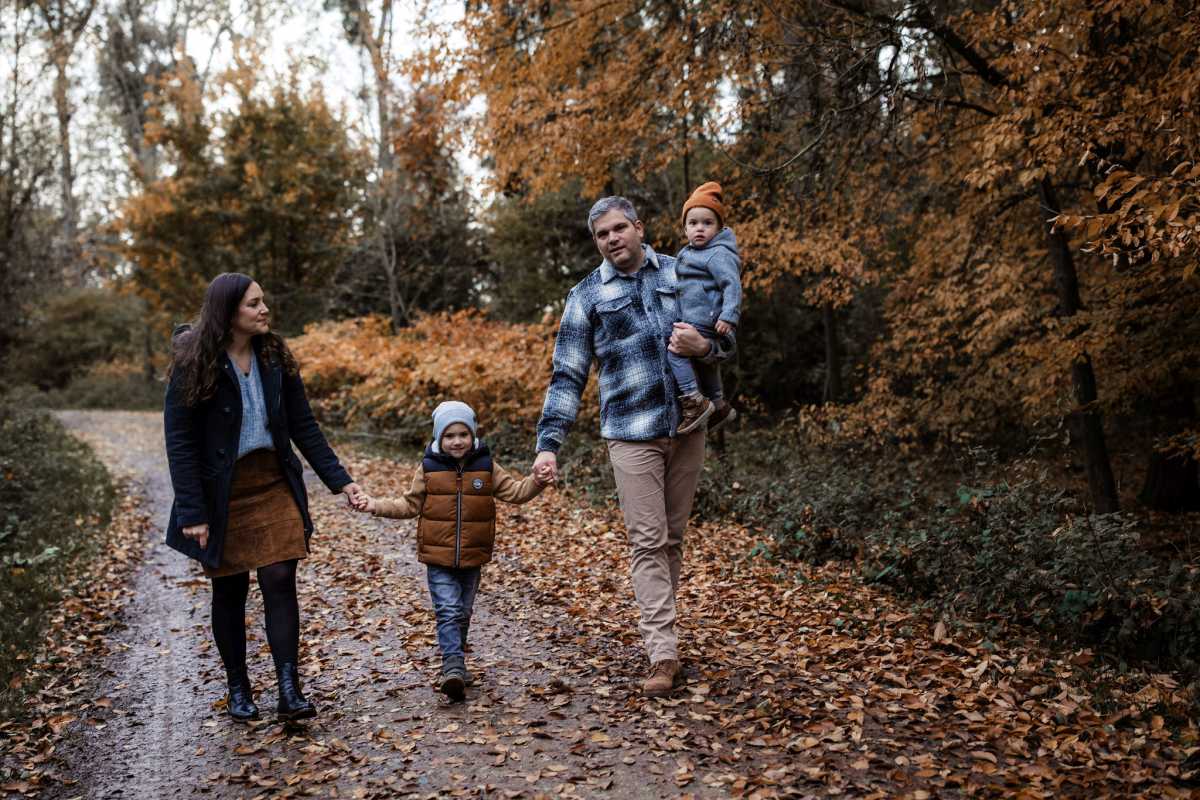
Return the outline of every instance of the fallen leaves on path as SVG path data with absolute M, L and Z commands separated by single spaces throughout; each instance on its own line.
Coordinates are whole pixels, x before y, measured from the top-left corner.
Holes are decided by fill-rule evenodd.
M 13 680 L 39 686 L 39 690 L 27 700 L 27 720 L 0 722 L 0 792 L 16 795 L 35 795 L 54 786 L 73 784 L 55 761 L 56 752 L 74 725 L 92 723 L 92 714 L 111 708 L 111 699 L 91 694 L 97 678 L 96 667 L 111 654 L 112 634 L 121 626 L 120 613 L 130 600 L 129 577 L 141 562 L 149 523 L 137 495 L 124 485 L 107 532 L 105 548 L 85 569 L 70 577 L 59 608 L 50 616 L 45 644 L 31 658 L 26 673 Z
M 689 531 L 680 599 L 681 640 L 690 682 L 671 700 L 646 700 L 639 695 L 645 667 L 628 573 L 628 550 L 616 509 L 593 509 L 554 491 L 521 508 L 502 506 L 497 561 L 485 569 L 468 662 L 480 679 L 463 704 L 450 704 L 432 689 L 438 660 L 422 567 L 414 562 L 413 523 L 379 520 L 351 513 L 343 501 L 312 487 L 317 533 L 300 573 L 303 681 L 322 714 L 308 726 L 284 728 L 270 720 L 274 683 L 255 590 L 248 613 L 251 674 L 266 720 L 249 726 L 234 726 L 224 714 L 222 672 L 209 638 L 206 582 L 198 575 L 171 588 L 193 611 L 190 625 L 163 636 L 159 648 L 195 648 L 208 671 L 184 677 L 178 701 L 192 706 L 194 750 L 160 766 L 177 781 L 179 797 L 714 797 L 1159 796 L 1190 796 L 1198 729 L 1186 714 L 1189 702 L 1170 675 L 1104 673 L 1085 652 L 1054 657 L 1031 641 L 986 642 L 968 639 L 835 568 L 800 573 L 751 555 L 755 532 L 711 523 Z M 6 792 L 104 795 L 117 789 L 121 742 L 101 740 L 90 764 L 63 764 L 55 742 L 126 712 L 92 696 L 80 660 L 91 654 L 66 637 L 59 661 L 62 676 L 33 724 L 5 726 Z M 358 457 L 350 470 L 372 493 L 398 493 L 408 486 L 412 466 Z M 96 611 L 83 599 L 82 618 L 98 614 L 88 635 L 103 640 L 119 602 Z M 122 583 L 111 577 L 100 588 L 113 594 Z
M 672 771 L 682 786 L 694 781 L 738 795 L 938 796 L 950 792 L 1048 797 L 1085 794 L 1101 796 L 1189 796 L 1196 783 L 1197 726 L 1187 697 L 1172 676 L 1096 669 L 1087 652 L 1055 658 L 1033 640 L 996 643 L 955 639 L 943 623 L 908 610 L 895 598 L 865 586 L 852 572 L 836 567 L 803 573 L 754 556 L 755 532 L 713 522 L 688 530 L 680 597 L 681 646 L 691 683 L 674 701 L 646 701 L 637 694 L 645 663 L 637 630 L 624 529 L 616 509 L 593 510 L 552 491 L 524 507 L 501 506 L 498 561 L 484 572 L 494 602 L 505 614 L 542 627 L 556 657 L 566 660 L 573 693 L 590 695 L 589 706 L 605 716 L 611 729 L 633 728 L 653 754 L 687 761 Z M 408 475 L 372 461 L 355 471 L 372 491 L 400 489 Z M 1097 709 L 1094 695 L 1103 691 L 1106 710 Z M 603 746 L 608 734 L 589 742 Z

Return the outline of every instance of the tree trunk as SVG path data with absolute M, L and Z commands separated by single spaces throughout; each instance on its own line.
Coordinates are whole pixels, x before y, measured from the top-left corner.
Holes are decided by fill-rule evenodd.
M 357 16 L 360 40 L 370 59 L 376 82 L 379 132 L 378 163 L 382 173 L 381 186 L 386 187 L 387 181 L 391 179 L 394 165 L 390 110 L 390 78 L 383 52 L 383 34 L 390 19 L 391 2 L 388 0 L 382 4 L 380 26 L 378 35 L 374 32 L 369 12 L 364 3 L 357 8 Z
M 1112 513 L 1119 510 L 1119 501 L 1104 434 L 1101 415 L 1096 409 L 1097 392 L 1093 368 L 1089 357 L 1085 353 L 1072 365 L 1072 381 L 1078 409 L 1072 413 L 1073 438 L 1078 442 L 1084 457 L 1091 497 L 1096 513 Z
M 148 384 L 152 383 L 155 379 L 154 352 L 153 342 L 154 342 L 154 325 L 147 319 L 144 324 L 143 376 Z
M 47 0 L 38 0 L 35 4 L 46 27 L 49 38 L 48 54 L 55 70 L 55 78 L 52 91 L 58 126 L 59 163 L 62 200 L 61 263 L 64 278 L 70 283 L 81 284 L 84 271 L 78 239 L 79 217 L 78 204 L 74 195 L 74 175 L 70 136 L 70 123 L 72 115 L 69 96 L 70 82 L 68 73 L 69 63 L 75 48 L 87 25 L 95 8 L 96 0 L 89 0 L 74 8 L 62 2 L 53 5 Z
M 686 111 L 683 118 L 682 134 L 683 158 L 682 166 L 683 170 L 683 195 L 685 199 L 689 197 L 692 187 L 690 175 L 690 151 L 688 139 L 689 134 L 687 116 Z
M 401 290 L 399 272 L 399 259 L 394 240 L 389 234 L 381 235 L 380 244 L 380 257 L 387 280 L 390 316 L 393 331 L 397 331 L 407 326 L 407 314 Z
M 384 51 L 392 10 L 392 0 L 384 0 L 381 4 L 378 28 L 374 29 L 366 2 L 357 5 L 358 34 L 359 40 L 369 56 L 376 82 L 379 135 L 377 162 L 380 175 L 376 191 L 379 257 L 387 282 L 390 317 L 393 330 L 399 330 L 408 324 L 407 312 L 402 292 L 400 273 L 401 263 L 396 250 L 397 226 L 396 215 L 400 206 L 397 196 L 393 124 L 390 102 L 392 91 L 388 66 Z
M 79 215 L 77 202 L 73 192 L 74 178 L 70 131 L 71 112 L 68 94 L 70 85 L 67 70 L 67 54 L 60 53 L 55 58 L 56 74 L 53 91 L 58 127 L 58 135 L 62 205 L 61 234 L 62 238 L 61 265 L 64 277 L 69 284 L 81 285 L 84 272 L 78 238 L 78 225 Z
M 394 266 L 387 271 L 390 315 L 393 331 L 398 331 L 407 326 L 407 319 L 401 296 L 397 272 Z
M 827 371 L 824 388 L 823 403 L 837 403 L 842 398 L 841 368 L 841 356 L 838 336 L 836 311 L 830 303 L 825 303 L 822 308 L 822 316 L 824 328 L 825 354 Z
M 1096 407 L 1097 396 L 1096 381 L 1090 357 L 1082 352 L 1073 365 L 1071 371 L 1076 408 L 1070 415 L 1070 427 L 1072 438 L 1080 449 L 1085 463 L 1093 506 L 1097 513 L 1110 513 L 1119 510 L 1119 502 L 1104 435 L 1101 415 Z M 1078 289 L 1078 279 L 1069 245 L 1065 236 L 1047 221 L 1047 233 L 1054 270 L 1054 280 L 1058 296 L 1059 314 L 1063 317 L 1073 317 L 1081 307 Z M 1059 207 L 1053 186 L 1048 179 L 1043 179 L 1039 185 L 1039 196 L 1045 211 L 1051 215 L 1059 214 Z

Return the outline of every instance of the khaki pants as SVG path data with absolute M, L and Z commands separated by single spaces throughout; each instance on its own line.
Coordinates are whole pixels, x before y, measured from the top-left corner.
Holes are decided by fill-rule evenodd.
M 631 569 L 635 597 L 640 610 L 639 626 L 651 663 L 666 659 L 677 660 L 676 611 L 675 598 L 682 561 L 683 535 L 691 510 L 705 451 L 705 432 L 701 430 L 675 439 L 663 438 L 647 442 L 607 441 L 609 455 L 632 550 Z

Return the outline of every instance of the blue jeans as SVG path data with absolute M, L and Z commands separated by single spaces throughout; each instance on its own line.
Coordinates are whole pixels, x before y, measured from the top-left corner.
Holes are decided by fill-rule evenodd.
M 453 568 L 427 564 L 427 579 L 436 620 L 437 640 L 444 664 L 452 660 L 462 663 L 473 606 L 481 575 L 481 567 Z
M 710 400 L 715 401 L 723 399 L 723 387 L 719 367 L 714 363 L 705 363 L 698 359 L 691 359 L 677 354 L 667 349 L 668 364 L 680 395 L 684 395 L 699 391 Z M 715 330 L 706 326 L 696 325 L 697 330 L 710 340 L 718 336 Z

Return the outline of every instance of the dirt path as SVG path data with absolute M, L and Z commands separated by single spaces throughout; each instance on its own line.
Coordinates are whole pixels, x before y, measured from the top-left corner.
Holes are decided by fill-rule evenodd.
M 194 748 L 194 723 L 206 701 L 196 679 L 206 671 L 211 660 L 193 637 L 182 634 L 193 630 L 202 616 L 187 587 L 197 580 L 183 559 L 176 558 L 157 540 L 148 549 L 145 564 L 134 577 L 135 600 L 115 648 L 115 662 L 101 666 L 103 677 L 97 694 L 113 699 L 113 715 L 99 724 L 82 728 L 83 736 L 71 745 L 69 762 L 93 796 L 162 797 L 174 791 L 187 772 L 164 768 Z M 113 473 L 129 478 L 141 492 L 146 509 L 153 520 L 166 519 L 173 495 L 166 469 L 161 434 L 161 415 L 82 412 L 65 412 L 59 415 L 66 428 L 90 443 Z
M 111 708 L 85 702 L 54 757 L 68 780 L 47 794 L 58 797 L 681 797 L 1142 797 L 1191 797 L 1200 730 L 1185 710 L 1187 698 L 1171 676 L 1102 670 L 1084 652 L 1057 657 L 1033 641 L 994 642 L 949 630 L 837 567 L 801 573 L 753 556 L 755 532 L 710 523 L 690 532 L 681 595 L 681 640 L 692 676 L 687 689 L 669 701 L 644 700 L 637 691 L 641 660 L 621 526 L 613 511 L 594 510 L 553 492 L 502 516 L 497 561 L 486 570 L 471 637 L 480 684 L 462 705 L 448 705 L 429 685 L 437 659 L 423 573 L 413 558 L 412 524 L 378 521 L 348 512 L 341 501 L 310 482 L 318 533 L 301 573 L 302 667 L 307 692 L 323 711 L 311 725 L 291 731 L 269 721 L 247 728 L 230 723 L 219 707 L 223 675 L 208 635 L 208 585 L 189 562 L 162 547 L 160 525 L 134 582 L 136 589 L 111 659 L 100 667 L 95 696 L 111 698 Z M 165 521 L 170 497 L 156 414 L 72 413 L 62 419 L 117 471 L 132 476 L 157 520 Z M 352 474 L 378 495 L 396 493 L 408 485 L 408 467 L 348 453 Z M 275 700 L 256 591 L 251 591 L 251 673 L 265 711 Z
M 615 743 L 639 738 L 631 728 L 626 737 L 559 678 L 564 648 L 552 648 L 527 621 L 496 613 L 487 587 L 480 594 L 472 636 L 480 683 L 463 705 L 449 705 L 429 685 L 437 655 L 423 574 L 413 557 L 411 539 L 394 534 L 395 525 L 349 513 L 308 474 L 318 530 L 312 557 L 301 567 L 302 665 L 306 691 L 323 712 L 311 725 L 291 731 L 268 721 L 251 729 L 230 724 L 215 703 L 223 694 L 222 673 L 208 634 L 207 583 L 192 563 L 162 545 L 158 531 L 135 581 L 136 597 L 98 693 L 113 700 L 111 713 L 95 715 L 64 748 L 69 775 L 79 782 L 65 796 L 105 797 L 237 797 L 290 790 L 298 794 L 360 796 L 457 791 L 478 795 L 481 789 L 560 794 L 606 791 L 616 797 L 662 797 L 676 794 L 676 761 L 657 758 L 646 748 Z M 153 519 L 166 521 L 172 496 L 163 452 L 160 414 L 69 412 L 60 417 L 73 433 L 87 440 L 116 473 L 130 477 L 144 494 Z M 252 590 L 249 619 L 251 673 L 264 712 L 274 703 L 274 685 L 257 590 Z

